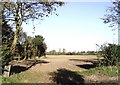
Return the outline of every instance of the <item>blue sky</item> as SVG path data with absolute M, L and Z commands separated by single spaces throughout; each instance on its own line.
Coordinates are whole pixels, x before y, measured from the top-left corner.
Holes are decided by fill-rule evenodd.
M 102 20 L 99 18 L 101 18 L 105 15 L 103 14 L 107 14 L 106 9 L 112 5 L 110 2 L 67 2 L 64 6 L 60 7 L 57 10 L 57 14 L 58 12 L 59 16 L 52 15 L 48 18 L 45 18 L 45 20 L 39 22 L 39 20 L 35 21 L 34 24 L 36 28 L 35 29 L 35 35 L 41 35 L 45 38 L 45 42 L 46 42 L 48 47 L 47 51 L 53 50 L 57 50 L 65 48 L 67 52 L 68 51 L 81 51 L 96 50 L 96 44 L 100 44 L 99 45 L 106 43 L 116 43 L 117 41 L 117 37 L 116 31 L 114 32 L 110 30 L 113 28 L 109 28 L 107 24 L 104 24 Z M 33 36 L 32 31 L 33 33 L 33 22 L 30 22 L 28 25 L 24 24 L 23 23 L 23 27 L 27 33 L 29 35 Z M 116 33 L 115 34 L 115 35 L 112 34 Z

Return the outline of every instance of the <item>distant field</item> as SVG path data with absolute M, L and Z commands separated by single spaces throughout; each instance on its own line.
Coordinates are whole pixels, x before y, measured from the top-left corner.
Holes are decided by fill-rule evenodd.
M 47 69 L 45 70 L 49 71 L 53 71 L 59 68 L 64 68 L 75 71 L 76 70 L 83 70 L 86 68 L 81 68 L 78 66 L 85 64 L 93 64 L 90 62 L 86 62 L 89 61 L 95 60 L 98 58 L 94 55 L 48 55 L 46 56 L 47 58 L 42 57 L 41 59 L 49 62 L 49 63 L 38 68 L 42 68 L 40 69 L 45 68 L 43 70 Z

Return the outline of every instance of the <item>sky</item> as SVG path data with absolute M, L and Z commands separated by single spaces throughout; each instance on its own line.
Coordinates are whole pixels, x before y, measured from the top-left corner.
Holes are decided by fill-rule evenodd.
M 105 15 L 103 14 L 107 14 L 106 10 L 108 6 L 109 7 L 113 5 L 109 2 L 65 2 L 67 3 L 63 6 L 58 8 L 56 12 L 59 16 L 53 15 L 49 15 L 51 16 L 46 18 L 42 21 L 38 21 L 40 20 L 34 21 L 35 22 L 30 21 L 29 24 L 23 24 L 24 31 L 27 32 L 28 35 L 33 36 L 35 36 L 31 33 L 34 31 L 33 29 L 33 25 L 35 25 L 35 31 L 35 35 L 41 35 L 45 38 L 45 42 L 47 45 L 47 51 L 54 50 L 59 51 L 59 49 L 66 49 L 67 52 L 72 51 L 77 51 L 75 52 L 82 51 L 95 51 L 99 48 L 96 45 L 96 44 L 101 45 L 105 43 L 116 43 L 117 41 L 117 33 L 116 31 L 112 31 L 112 28 L 108 27 L 110 25 L 108 24 L 104 24 L 102 20 L 99 18 L 101 18 Z

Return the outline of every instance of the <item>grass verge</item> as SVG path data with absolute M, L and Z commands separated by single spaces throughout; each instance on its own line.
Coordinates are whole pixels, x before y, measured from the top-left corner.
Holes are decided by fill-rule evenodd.
M 42 78 L 41 74 L 42 75 L 41 73 L 37 73 L 36 71 L 36 73 L 28 70 L 20 73 L 14 74 L 13 74 L 9 77 L 5 77 L 7 78 L 3 77 L 2 79 L 2 83 L 27 83 L 34 82 L 32 83 L 38 82 L 39 77 L 41 76 Z
M 93 74 L 102 75 L 110 77 L 117 77 L 118 76 L 118 72 L 120 69 L 120 67 L 114 66 L 105 66 L 107 67 L 103 66 L 105 67 L 98 67 L 94 68 L 84 71 L 78 72 L 80 71 L 76 71 L 77 73 L 83 75 L 84 76 L 88 76 Z

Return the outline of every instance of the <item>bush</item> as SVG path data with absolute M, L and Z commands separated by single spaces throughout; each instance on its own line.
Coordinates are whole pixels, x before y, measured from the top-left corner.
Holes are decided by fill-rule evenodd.
M 108 65 L 112 66 L 115 65 L 119 65 L 120 59 L 120 45 L 112 44 L 106 44 L 108 45 L 103 45 L 100 47 L 101 51 L 99 53 L 100 57 L 103 57 L 103 59 L 99 59 L 99 65 L 110 66 Z

